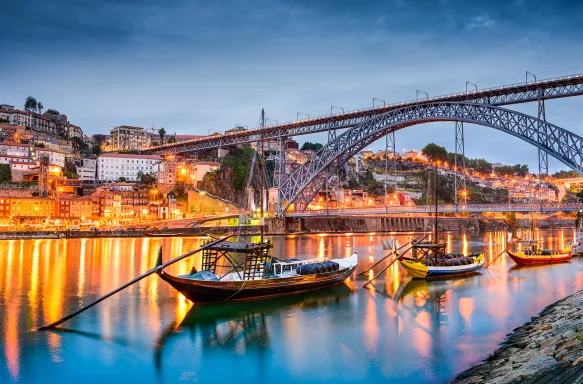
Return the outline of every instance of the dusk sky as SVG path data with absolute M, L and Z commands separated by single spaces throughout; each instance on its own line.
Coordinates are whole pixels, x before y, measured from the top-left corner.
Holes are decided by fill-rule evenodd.
M 526 69 L 542 78 L 583 72 L 583 2 L 579 1 L 369 1 L 279 0 L 262 1 L 122 0 L 22 0 L 2 3 L 0 76 L 0 102 L 23 108 L 25 97 L 34 96 L 47 107 L 64 113 L 87 134 L 107 133 L 113 126 L 125 124 L 146 127 L 165 127 L 169 133 L 199 134 L 230 129 L 236 124 L 256 127 L 262 107 L 270 118 L 281 122 L 295 120 L 297 111 L 315 116 L 329 114 L 331 104 L 349 110 L 371 106 L 373 96 L 389 103 L 414 99 L 417 88 L 433 96 L 465 90 L 466 79 L 482 88 L 524 81 Z M 528 163 L 535 172 L 537 149 L 519 140 L 486 127 L 466 126 L 466 156 L 513 164 Z M 397 148 L 418 149 L 432 141 L 454 150 L 454 123 L 433 124 L 412 127 L 397 133 Z M 583 136 L 583 97 L 547 102 L 548 121 Z M 298 137 L 298 141 L 324 141 L 325 135 Z M 530 114 L 536 114 L 536 104 L 516 107 Z M 553 172 L 565 167 L 553 158 L 549 165 Z

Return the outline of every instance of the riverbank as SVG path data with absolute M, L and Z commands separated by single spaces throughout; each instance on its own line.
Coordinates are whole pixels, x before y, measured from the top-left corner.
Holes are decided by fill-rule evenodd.
M 538 384 L 547 383 L 583 383 L 583 310 L 583 290 L 572 295 L 549 306 L 529 322 L 513 331 L 500 348 L 487 358 L 484 362 L 461 373 L 452 382 L 465 384 L 474 383 L 534 383 Z
M 265 218 L 265 235 L 309 234 L 324 233 L 360 233 L 383 232 L 423 232 L 432 230 L 433 219 L 429 217 L 407 216 L 349 216 L 345 217 L 332 216 L 328 217 L 303 217 L 299 218 L 289 217 L 282 218 L 276 217 Z M 148 231 L 134 230 L 66 231 L 12 231 L 0 232 L 0 240 L 21 239 L 127 237 L 136 237 L 153 236 L 157 233 L 171 234 L 175 236 L 199 236 L 211 233 L 216 234 L 227 234 L 237 230 L 241 235 L 260 235 L 260 227 L 255 225 L 229 226 L 213 226 L 175 227 L 162 230 L 158 229 Z M 452 232 L 469 232 L 507 230 L 507 226 L 502 219 L 463 217 L 439 217 L 439 225 L 443 231 Z M 572 219 L 545 219 L 537 221 L 537 228 L 542 229 L 555 229 L 574 228 L 574 223 Z M 519 221 L 519 225 L 526 227 L 531 223 L 527 221 Z

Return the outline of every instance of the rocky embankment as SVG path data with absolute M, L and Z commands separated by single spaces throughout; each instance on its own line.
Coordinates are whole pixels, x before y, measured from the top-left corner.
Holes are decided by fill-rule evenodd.
M 538 317 L 521 327 L 515 329 L 502 346 L 482 363 L 461 373 L 454 379 L 453 383 L 538 383 L 583 383 L 583 291 L 578 292 L 548 307 Z

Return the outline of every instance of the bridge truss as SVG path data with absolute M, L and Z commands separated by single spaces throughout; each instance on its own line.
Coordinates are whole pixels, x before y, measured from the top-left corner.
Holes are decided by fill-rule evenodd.
M 361 124 L 372 116 L 383 114 L 392 110 L 414 106 L 420 103 L 453 102 L 462 102 L 477 103 L 500 106 L 583 95 L 583 74 L 528 82 L 518 84 L 465 92 L 400 103 L 389 104 L 367 109 L 363 109 L 269 126 L 263 129 L 264 140 L 275 140 L 281 137 L 289 137 L 333 130 L 351 128 Z M 191 152 L 241 144 L 258 142 L 261 138 L 261 128 L 237 133 L 203 138 L 149 148 L 142 152 L 161 155 Z
M 583 175 L 583 138 L 566 130 L 542 120 L 514 111 L 486 104 L 451 102 L 425 102 L 404 107 L 368 117 L 360 124 L 339 135 L 294 172 L 280 185 L 279 192 L 278 214 L 283 215 L 292 204 L 296 203 L 298 209 L 304 209 L 322 187 L 326 180 L 321 175 L 331 169 L 339 168 L 365 147 L 389 133 L 411 126 L 436 121 L 453 121 L 470 123 L 490 127 L 515 136 L 544 151 Z

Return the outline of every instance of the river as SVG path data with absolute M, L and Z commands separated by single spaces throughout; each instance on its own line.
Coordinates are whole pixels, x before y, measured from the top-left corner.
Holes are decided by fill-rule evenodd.
M 33 332 L 34 328 L 55 320 L 113 289 L 154 266 L 158 249 L 162 244 L 165 261 L 199 246 L 204 238 L 108 238 L 104 239 L 13 240 L 0 242 L 0 382 L 32 383 L 82 381 L 86 383 L 117 382 L 163 383 L 184 382 L 293 383 L 377 381 L 442 383 L 485 357 L 502 342 L 506 334 L 555 301 L 583 288 L 583 258 L 574 258 L 571 263 L 537 267 L 516 268 L 506 254 L 481 274 L 461 279 L 429 282 L 411 281 L 397 262 L 389 268 L 388 273 L 367 289 L 363 289 L 364 278 L 353 278 L 345 284 L 321 291 L 259 301 L 213 305 L 193 305 L 156 276 L 151 276 L 64 324 L 59 331 Z M 372 234 L 273 236 L 274 255 L 304 258 L 318 256 L 333 257 L 348 256 L 356 249 L 359 253 L 359 272 L 384 256 L 380 240 L 390 234 Z M 505 247 L 506 232 L 487 232 L 476 234 L 446 233 L 451 250 L 475 251 L 484 250 L 488 261 Z M 574 237 L 574 230 L 539 232 L 547 247 L 561 247 Z M 201 263 L 198 255 L 172 266 L 171 272 L 185 272 Z M 411 235 L 399 234 L 397 238 L 403 244 Z

